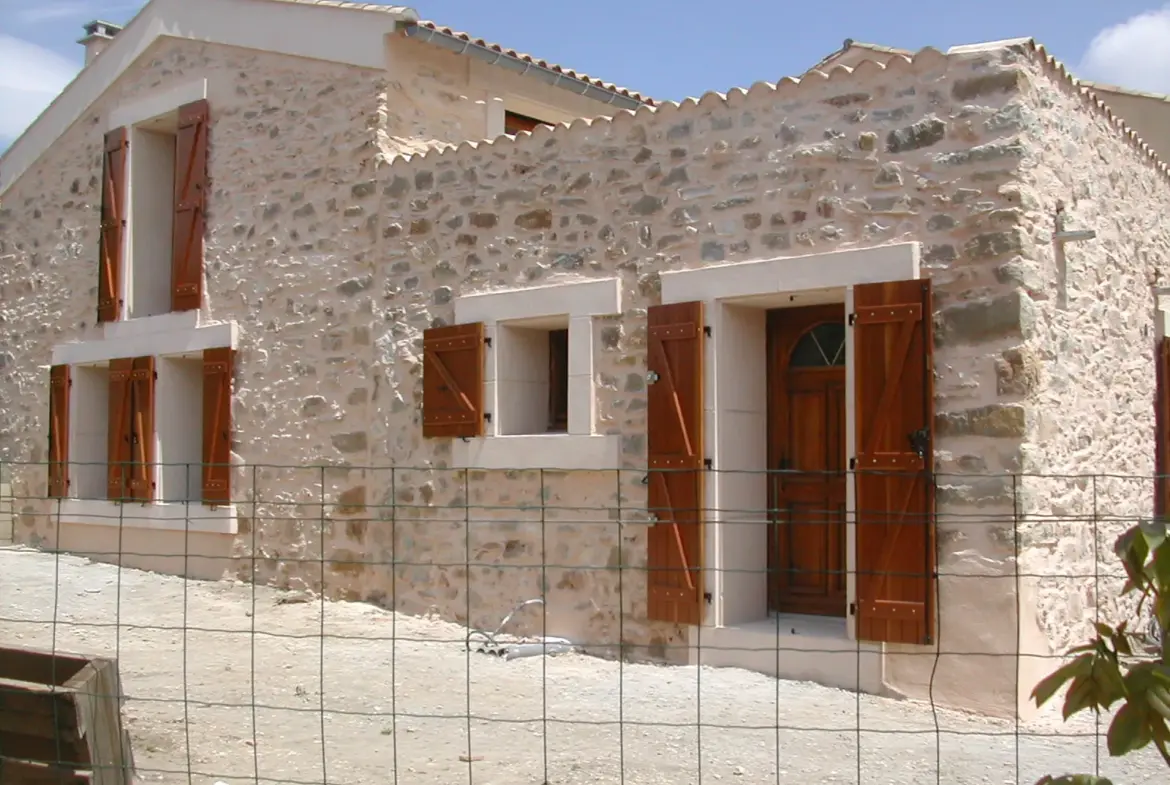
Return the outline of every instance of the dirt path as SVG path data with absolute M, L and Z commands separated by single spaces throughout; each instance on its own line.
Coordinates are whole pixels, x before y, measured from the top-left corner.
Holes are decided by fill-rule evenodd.
M 464 628 L 353 603 L 277 604 L 278 591 L 249 585 L 190 581 L 17 548 L 0 548 L 0 641 L 119 656 L 136 759 L 144 783 L 371 783 L 519 785 L 606 783 L 682 785 L 726 780 L 741 783 L 1033 783 L 1041 774 L 1074 769 L 1094 771 L 1093 739 L 1069 736 L 1070 731 L 1093 732 L 1091 723 L 1073 729 L 1041 724 L 1016 732 L 1015 724 L 940 711 L 938 735 L 930 706 L 877 698 L 735 670 L 619 664 L 576 655 L 506 661 L 464 651 Z M 1101 772 L 1123 785 L 1167 782 L 1161 762 L 1147 753 L 1122 762 L 1108 759 L 1101 742 Z

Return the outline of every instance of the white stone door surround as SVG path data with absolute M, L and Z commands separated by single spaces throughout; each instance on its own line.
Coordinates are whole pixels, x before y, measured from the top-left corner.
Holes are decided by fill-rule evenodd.
M 854 619 L 787 615 L 778 620 L 768 614 L 767 597 L 767 435 L 766 310 L 843 302 L 847 315 L 851 310 L 854 285 L 920 278 L 920 243 L 904 242 L 879 247 L 714 265 L 661 274 L 663 304 L 703 300 L 712 337 L 707 341 L 704 416 L 707 450 L 713 470 L 706 475 L 705 589 L 712 597 L 703 626 L 690 629 L 691 661 L 715 665 L 734 665 L 789 678 L 806 678 L 833 685 L 875 691 L 881 690 L 881 645 L 855 642 Z M 854 431 L 855 413 L 852 331 L 846 331 L 846 456 L 855 457 Z M 847 483 L 847 603 L 856 601 L 854 487 Z M 778 632 L 792 635 L 789 643 L 777 640 Z M 867 655 L 862 666 L 857 656 Z

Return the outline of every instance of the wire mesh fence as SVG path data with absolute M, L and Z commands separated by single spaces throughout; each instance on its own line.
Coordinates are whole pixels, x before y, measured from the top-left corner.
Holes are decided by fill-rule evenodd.
M 695 783 L 725 780 L 758 783 L 1032 783 L 1046 773 L 1095 772 L 1121 783 L 1164 782 L 1167 767 L 1151 749 L 1123 759 L 1109 759 L 1103 737 L 1110 718 L 1061 720 L 1058 710 L 1029 711 L 1028 693 L 1098 621 L 1119 619 L 1135 610 L 1116 599 L 1125 575 L 1111 555 L 1113 539 L 1152 507 L 1149 476 L 925 475 L 933 508 L 899 523 L 928 530 L 931 634 L 924 645 L 863 640 L 858 631 L 859 588 L 866 579 L 859 526 L 893 525 L 891 510 L 858 508 L 857 473 L 825 475 L 703 471 L 707 502 L 690 519 L 705 522 L 692 560 L 705 626 L 656 621 L 648 607 L 656 566 L 648 553 L 652 527 L 650 478 L 645 470 L 565 471 L 254 465 L 235 468 L 231 506 L 203 506 L 196 491 L 144 505 L 97 498 L 45 499 L 45 466 L 8 463 L 0 469 L 17 545 L 0 550 L 0 646 L 117 658 L 125 700 L 123 712 L 140 781 L 188 783 Z M 0 695 L 0 758 L 20 752 L 21 726 Z M 198 467 L 159 467 L 154 476 L 199 477 Z M 1150 653 L 1159 644 L 1147 629 L 1137 648 Z

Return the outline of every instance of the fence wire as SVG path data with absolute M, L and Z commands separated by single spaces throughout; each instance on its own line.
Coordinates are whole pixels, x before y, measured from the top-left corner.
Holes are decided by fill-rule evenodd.
M 800 482 L 801 475 L 705 471 L 721 503 L 703 508 L 708 626 L 690 628 L 647 619 L 647 471 L 568 471 L 257 465 L 237 468 L 232 506 L 204 507 L 189 486 L 162 504 L 116 503 L 100 498 L 46 499 L 30 490 L 44 487 L 45 465 L 1 464 L 0 539 L 7 524 L 17 545 L 0 548 L 0 764 L 30 756 L 34 722 L 20 711 L 13 669 L 23 648 L 117 660 L 124 702 L 122 713 L 139 781 L 186 783 L 710 783 L 1032 783 L 1045 774 L 1092 773 L 1124 783 L 1165 782 L 1165 766 L 1152 750 L 1113 760 L 1104 749 L 1109 717 L 1061 720 L 1058 708 L 1018 713 L 1036 680 L 1059 666 L 1066 648 L 1089 638 L 1094 622 L 1120 620 L 1134 609 L 1117 598 L 1125 575 L 1110 553 L 1115 537 L 1152 507 L 1152 477 L 929 474 L 936 508 L 910 525 L 935 521 L 937 558 L 931 599 L 938 621 L 929 646 L 859 642 L 848 602 L 859 579 L 854 521 L 878 520 L 887 510 L 850 510 L 857 476 L 802 477 L 814 485 L 841 481 L 830 503 L 808 502 L 797 519 L 776 484 Z M 797 571 L 778 562 L 783 547 L 829 569 Z M 58 729 L 48 759 L 64 764 L 75 758 Z M 57 657 L 49 681 L 66 685 L 76 670 Z M 198 466 L 163 467 L 154 475 L 199 478 Z M 815 614 L 775 611 L 795 603 L 822 609 Z M 1148 629 L 1138 648 L 1152 652 L 1157 643 Z

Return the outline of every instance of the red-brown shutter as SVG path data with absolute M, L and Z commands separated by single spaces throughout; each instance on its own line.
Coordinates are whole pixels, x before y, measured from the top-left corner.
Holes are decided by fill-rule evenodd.
M 126 180 L 128 144 L 127 129 L 123 127 L 107 132 L 104 140 L 101 213 L 100 218 L 98 305 L 98 323 L 116 321 L 120 318 L 123 253 L 123 243 L 126 225 L 125 214 Z
M 1156 350 L 1155 433 L 1155 492 L 1154 507 L 1156 516 L 1164 518 L 1170 510 L 1170 451 L 1170 335 L 1161 339 Z
M 53 365 L 50 370 L 48 495 L 54 498 L 63 498 L 68 495 L 69 481 L 69 418 L 71 379 L 70 365 Z
M 206 225 L 208 140 L 209 134 L 209 105 L 206 98 L 180 106 L 175 155 L 173 239 L 172 258 L 172 311 L 198 310 L 202 303 L 204 240 Z
M 539 125 L 547 125 L 549 124 L 532 117 L 517 113 L 505 111 L 505 134 L 514 135 L 522 131 L 533 132 Z
M 648 372 L 647 431 L 649 476 L 648 508 L 655 521 L 649 529 L 647 562 L 648 616 L 651 620 L 697 625 L 703 621 L 704 493 L 704 448 L 703 431 L 704 339 L 703 306 L 701 301 L 654 306 L 648 309 Z
M 204 381 L 203 386 L 203 397 L 202 500 L 207 505 L 230 504 L 231 450 L 232 427 L 231 423 L 232 381 L 235 350 L 228 348 L 206 349 L 203 354 Z
M 423 401 L 423 437 L 476 437 L 484 435 L 483 395 L 484 391 L 484 324 L 476 322 L 424 330 Z
M 136 500 L 149 501 L 154 497 L 155 376 L 155 365 L 153 356 L 134 358 L 130 382 L 132 389 L 132 409 L 130 449 L 132 463 L 128 480 L 128 496 Z
M 108 484 L 107 499 L 119 501 L 127 497 L 126 480 L 130 473 L 129 465 L 132 455 L 130 425 L 132 418 L 132 390 L 130 381 L 134 361 L 130 359 L 114 359 L 109 362 L 108 395 L 108 447 L 107 451 L 108 469 Z
M 933 431 L 934 410 L 930 280 L 924 279 L 855 286 L 853 315 L 856 400 L 857 637 L 861 640 L 918 644 L 929 644 L 934 638 L 935 535 L 934 528 Z

